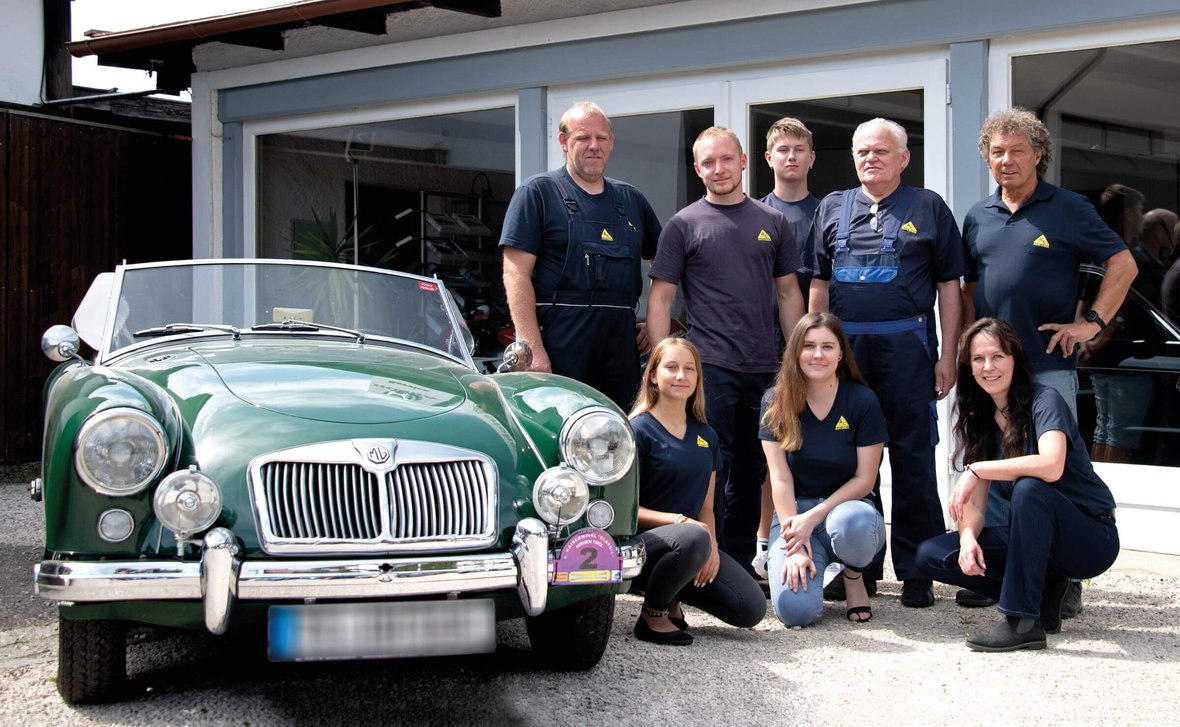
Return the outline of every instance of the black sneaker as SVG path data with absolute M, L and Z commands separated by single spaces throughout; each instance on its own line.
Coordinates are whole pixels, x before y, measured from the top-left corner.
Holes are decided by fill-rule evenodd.
M 991 652 L 1004 652 L 1025 649 L 1039 650 L 1047 647 L 1046 634 L 1039 620 L 1028 618 L 1011 618 L 1005 617 L 988 631 L 977 633 L 968 638 L 966 642 L 969 648 L 976 651 Z
M 1082 597 L 1082 583 L 1079 581 L 1070 581 L 1061 606 L 1061 619 L 1071 619 L 1081 614 L 1083 610 Z
M 902 582 L 901 602 L 903 606 L 911 608 L 924 608 L 933 606 L 935 601 L 932 589 L 932 581 L 928 579 L 907 579 Z
M 956 603 L 960 606 L 968 608 L 980 608 L 992 606 L 996 604 L 996 600 L 972 590 L 964 588 L 957 591 L 955 598 Z

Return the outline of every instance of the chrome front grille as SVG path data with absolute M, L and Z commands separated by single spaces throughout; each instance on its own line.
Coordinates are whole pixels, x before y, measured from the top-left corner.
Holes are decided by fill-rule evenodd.
M 251 462 L 251 487 L 263 550 L 270 553 L 384 552 L 473 549 L 494 543 L 495 508 L 497 499 L 496 470 L 490 459 L 478 452 L 423 442 L 362 440 L 319 444 L 267 454 Z M 372 454 L 384 450 L 384 457 Z

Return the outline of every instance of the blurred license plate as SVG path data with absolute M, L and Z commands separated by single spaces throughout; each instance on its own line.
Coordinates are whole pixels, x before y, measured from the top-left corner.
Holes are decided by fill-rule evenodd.
M 268 639 L 270 661 L 333 660 L 433 656 L 493 652 L 495 648 L 495 615 L 493 601 L 486 599 L 358 604 L 327 604 L 272 606 L 269 610 Z

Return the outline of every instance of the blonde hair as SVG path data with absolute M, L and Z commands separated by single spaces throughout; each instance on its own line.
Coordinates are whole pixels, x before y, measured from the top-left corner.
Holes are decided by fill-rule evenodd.
M 743 153 L 742 145 L 735 132 L 729 128 L 717 126 L 711 126 L 700 133 L 694 142 L 692 149 L 694 162 L 697 162 L 699 147 L 704 140 L 714 138 L 727 138 L 731 140 L 735 146 L 739 155 Z
M 799 364 L 799 360 L 807 333 L 816 328 L 825 328 L 833 333 L 839 342 L 841 357 L 836 373 L 839 379 L 865 383 L 853 357 L 848 340 L 839 318 L 827 312 L 811 312 L 802 317 L 792 332 L 783 355 L 781 366 L 776 376 L 772 395 L 761 423 L 780 441 L 782 449 L 793 452 L 798 450 L 804 445 L 800 416 L 806 406 L 808 382 Z
M 666 337 L 653 348 L 643 374 L 642 382 L 634 403 L 628 416 L 632 419 L 654 408 L 660 397 L 658 386 L 654 381 L 656 372 L 669 350 L 675 347 L 683 348 L 691 353 L 698 374 L 695 390 L 687 401 L 687 407 L 690 414 L 702 423 L 707 423 L 706 416 L 704 390 L 704 378 L 701 361 L 697 347 L 686 339 L 679 337 Z
M 770 126 L 766 136 L 766 151 L 771 151 L 776 143 L 783 138 L 797 138 L 806 140 L 809 150 L 814 150 L 812 133 L 801 120 L 791 117 L 783 117 Z

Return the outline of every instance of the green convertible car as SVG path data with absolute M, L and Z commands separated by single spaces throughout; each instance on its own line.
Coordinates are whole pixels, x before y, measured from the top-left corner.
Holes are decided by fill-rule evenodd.
M 147 626 L 199 629 L 218 634 L 264 629 L 272 660 L 356 659 L 493 652 L 496 620 L 524 617 L 534 651 L 548 669 L 586 669 L 598 663 L 609 637 L 615 598 L 639 572 L 645 555 L 634 535 L 638 511 L 634 437 L 624 416 L 602 394 L 563 376 L 519 372 L 480 374 L 470 355 L 471 337 L 441 281 L 356 266 L 279 260 L 211 260 L 125 265 L 97 277 L 74 317 L 74 327 L 53 326 L 41 342 L 47 356 L 62 362 L 46 384 L 43 471 L 30 490 L 46 509 L 45 555 L 34 574 L 36 592 L 60 605 L 59 691 L 68 703 L 116 698 L 125 680 L 127 634 Z M 83 341 L 94 354 L 78 355 Z

